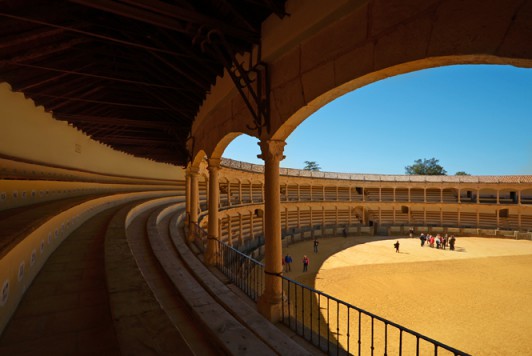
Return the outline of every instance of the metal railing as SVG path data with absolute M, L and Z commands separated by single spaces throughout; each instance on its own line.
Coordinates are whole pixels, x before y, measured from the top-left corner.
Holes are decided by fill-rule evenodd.
M 372 355 L 376 354 L 385 355 L 467 355 L 469 354 L 453 348 L 421 334 L 317 290 L 285 277 L 282 277 L 285 302 L 283 309 L 282 321 L 295 332 L 323 351 L 330 355 Z
M 282 280 L 284 304 L 282 310 L 282 322 L 292 330 L 318 348 L 330 355 L 390 355 L 470 355 L 395 323 L 336 298 L 281 275 Z M 246 255 L 223 242 L 217 240 L 216 266 L 221 271 L 250 298 L 256 302 L 265 289 L 264 264 Z M 203 229 L 196 227 L 201 239 L 207 239 L 207 234 Z
M 193 223 L 191 229 L 188 233 L 193 235 L 194 237 L 193 244 L 203 253 L 204 253 L 206 249 L 206 244 L 208 240 L 208 233 L 196 223 Z

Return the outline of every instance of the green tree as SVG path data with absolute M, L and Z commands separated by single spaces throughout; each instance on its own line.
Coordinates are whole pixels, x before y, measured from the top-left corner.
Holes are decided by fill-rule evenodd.
M 459 171 L 455 173 L 455 176 L 469 176 L 471 175 L 463 171 Z
M 408 175 L 446 175 L 447 173 L 445 169 L 437 163 L 440 161 L 434 158 L 430 159 L 421 159 L 415 160 L 413 165 L 405 167 L 405 173 Z
M 314 171 L 318 171 L 322 168 L 314 161 L 305 161 L 305 167 L 302 169 L 307 170 Z

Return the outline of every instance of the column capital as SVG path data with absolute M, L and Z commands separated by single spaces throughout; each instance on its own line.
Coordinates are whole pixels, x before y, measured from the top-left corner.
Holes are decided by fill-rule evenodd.
M 188 172 L 187 173 L 191 176 L 197 176 L 199 174 L 200 170 L 200 169 L 201 168 L 192 166 L 188 168 Z
M 207 160 L 208 164 L 208 168 L 209 172 L 215 172 L 221 168 L 221 159 L 219 158 L 210 158 L 208 159 Z
M 285 141 L 277 140 L 265 140 L 267 141 L 262 141 L 258 143 L 261 150 L 261 154 L 256 157 L 263 159 L 265 162 L 274 161 L 282 161 L 285 157 L 283 154 L 286 143 Z

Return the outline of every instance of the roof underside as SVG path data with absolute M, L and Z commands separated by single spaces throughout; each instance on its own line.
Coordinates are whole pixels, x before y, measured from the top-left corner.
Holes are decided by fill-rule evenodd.
M 8 82 L 15 91 L 22 92 L 37 104 L 41 105 L 57 119 L 67 121 L 95 140 L 135 156 L 178 165 L 185 165 L 189 158 L 185 144 L 194 119 L 211 86 L 232 60 L 230 54 L 248 52 L 260 39 L 260 25 L 272 13 L 284 17 L 284 0 L 74 0 L 70 1 L 16 0 L 0 0 L 0 81 Z M 209 47 L 218 46 L 226 56 L 215 55 Z M 205 46 L 209 37 L 212 43 Z M 215 32 L 216 36 L 206 37 Z

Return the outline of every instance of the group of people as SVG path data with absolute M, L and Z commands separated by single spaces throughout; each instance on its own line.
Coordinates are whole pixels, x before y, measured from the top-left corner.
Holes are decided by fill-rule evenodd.
M 446 249 L 447 245 L 449 245 L 450 250 L 455 250 L 455 245 L 456 239 L 454 235 L 448 236 L 447 234 L 443 235 L 438 234 L 435 236 L 428 234 L 421 233 L 420 238 L 422 248 L 426 244 L 431 247 L 435 247 L 438 249 Z
M 285 272 L 290 272 L 291 270 L 291 264 L 293 261 L 293 260 L 291 256 L 292 255 L 286 254 L 282 262 L 284 269 Z M 303 272 L 305 272 L 308 270 L 309 262 L 309 258 L 305 255 L 304 254 L 303 261 Z
M 282 261 L 283 266 L 285 272 L 290 272 L 291 270 L 291 264 L 293 261 L 292 257 L 288 254 L 286 254 Z M 307 272 L 309 264 L 310 261 L 307 255 L 304 255 L 302 260 L 303 264 L 303 272 Z M 319 242 L 318 239 L 314 239 L 313 244 L 313 249 L 314 253 L 318 253 Z

